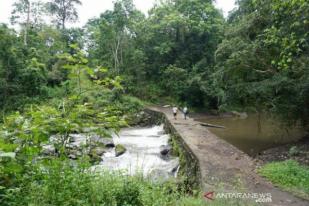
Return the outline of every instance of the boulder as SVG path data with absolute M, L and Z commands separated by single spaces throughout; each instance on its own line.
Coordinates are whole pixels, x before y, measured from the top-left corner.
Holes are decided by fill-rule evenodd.
M 104 138 L 97 135 L 93 135 L 90 137 L 90 141 L 91 141 L 93 145 L 101 144 L 105 146 L 107 148 L 111 148 L 115 147 L 115 145 L 112 138 Z
M 77 156 L 73 154 L 70 154 L 67 156 L 71 159 L 76 160 L 77 158 Z
M 115 151 L 115 156 L 118 157 L 125 153 L 126 151 L 126 149 L 123 145 L 119 144 L 117 146 L 116 144 Z
M 95 155 L 102 156 L 106 151 L 106 149 L 101 147 L 97 147 L 91 150 L 93 151 L 90 152 L 97 154 Z
M 101 155 L 98 155 L 97 152 L 98 151 L 92 150 L 89 155 L 90 158 L 90 162 L 94 164 L 96 163 L 100 163 L 98 162 L 102 161 L 102 159 Z
M 81 151 L 75 149 L 71 149 L 69 152 L 70 154 L 76 156 L 77 157 L 81 157 L 83 155 Z
M 164 156 L 168 155 L 171 151 L 172 149 L 172 147 L 168 145 L 162 145 L 160 148 L 160 154 Z
M 44 155 L 55 155 L 56 151 L 55 147 L 53 146 L 55 145 L 43 145 L 42 148 L 41 153 Z
M 69 135 L 70 137 L 70 145 L 73 147 L 77 147 L 79 148 L 83 146 L 87 145 L 87 134 L 71 134 Z

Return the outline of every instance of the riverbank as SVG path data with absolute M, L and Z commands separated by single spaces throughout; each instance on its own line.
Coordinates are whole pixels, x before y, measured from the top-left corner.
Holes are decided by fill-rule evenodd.
M 309 166 L 309 136 L 307 136 L 296 142 L 291 143 L 280 146 L 266 150 L 262 152 L 258 155 L 255 157 L 259 160 L 260 160 L 265 163 L 269 163 L 275 161 L 295 160 L 296 161 L 303 165 Z
M 233 192 L 271 193 L 272 197 L 272 203 L 268 205 L 308 205 L 307 201 L 298 198 L 286 192 L 281 191 L 256 173 L 256 168 L 257 164 L 255 160 L 235 147 L 211 133 L 206 127 L 203 127 L 197 122 L 192 119 L 184 120 L 180 117 L 176 120 L 173 119 L 170 108 L 156 107 L 150 107 L 151 110 L 163 113 L 173 127 L 196 158 L 200 169 L 200 177 L 201 187 L 204 192 L 218 191 Z
M 264 151 L 255 158 L 259 160 L 260 165 L 258 170 L 259 174 L 260 174 L 269 180 L 274 184 L 280 188 L 302 198 L 309 200 L 309 141 L 308 137 L 305 137 L 299 141 L 295 142 L 269 149 Z

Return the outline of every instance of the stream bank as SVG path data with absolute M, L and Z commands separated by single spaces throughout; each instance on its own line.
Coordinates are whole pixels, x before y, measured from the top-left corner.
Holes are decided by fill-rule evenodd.
M 298 162 L 302 165 L 304 165 L 309 166 L 309 136 L 306 136 L 300 140 L 299 141 L 283 145 L 263 151 L 258 156 L 257 154 L 256 158 L 264 163 L 268 163 L 276 161 L 294 160 Z

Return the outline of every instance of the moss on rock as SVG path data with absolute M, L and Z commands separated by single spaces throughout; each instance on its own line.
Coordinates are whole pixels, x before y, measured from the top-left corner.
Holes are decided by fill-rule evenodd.
M 116 157 L 120 156 L 126 152 L 126 149 L 123 145 L 119 144 L 117 145 L 116 145 L 115 149 Z

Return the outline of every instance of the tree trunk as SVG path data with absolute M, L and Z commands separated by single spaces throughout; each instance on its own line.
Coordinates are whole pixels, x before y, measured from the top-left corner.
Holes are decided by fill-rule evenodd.
M 115 43 L 115 51 L 113 52 L 114 54 L 114 67 L 115 71 L 119 76 L 119 57 L 118 59 L 119 52 L 120 40 L 117 36 L 117 39 Z
M 30 22 L 30 18 L 31 6 L 30 1 L 27 1 L 27 18 L 25 27 L 24 32 L 24 45 L 27 46 L 28 31 L 29 29 Z
M 257 111 L 258 119 L 257 117 L 257 122 L 258 134 L 261 134 L 262 130 L 261 120 L 262 122 L 261 117 L 262 112 L 260 108 L 258 108 Z
M 62 6 L 63 10 L 61 16 L 62 14 L 61 18 L 62 16 L 61 21 L 61 26 L 63 30 L 65 29 L 66 15 L 67 11 L 66 13 L 66 8 L 65 1 L 64 0 L 60 3 L 62 3 Z

